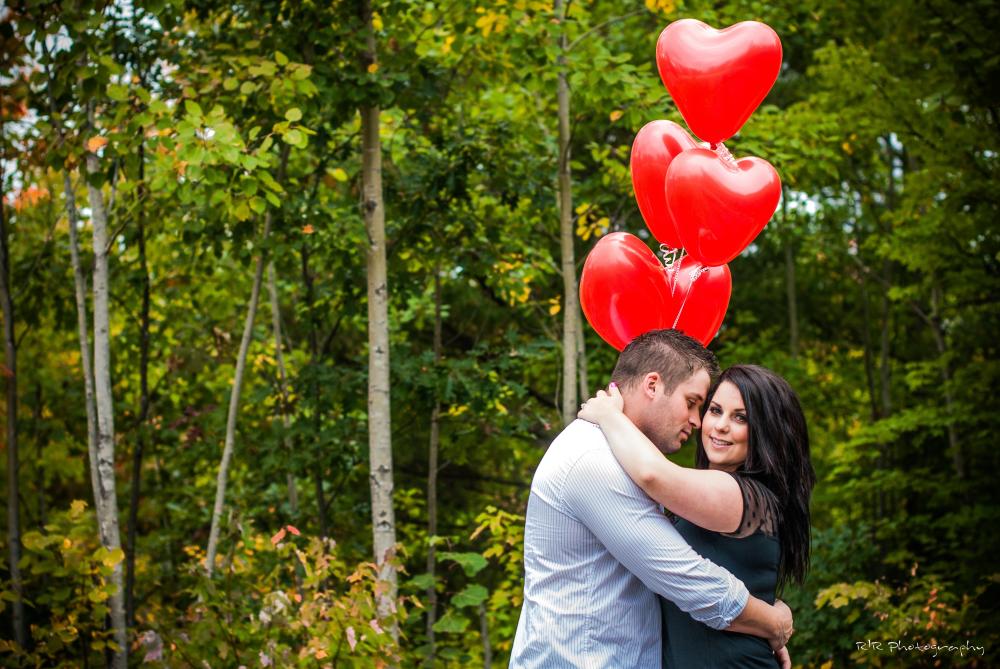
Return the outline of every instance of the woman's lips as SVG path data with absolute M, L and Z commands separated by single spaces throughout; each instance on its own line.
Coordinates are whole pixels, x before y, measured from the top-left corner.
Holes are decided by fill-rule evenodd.
M 710 437 L 710 441 L 715 447 L 720 448 L 726 448 L 732 446 L 732 442 L 727 441 L 718 439 L 715 437 Z

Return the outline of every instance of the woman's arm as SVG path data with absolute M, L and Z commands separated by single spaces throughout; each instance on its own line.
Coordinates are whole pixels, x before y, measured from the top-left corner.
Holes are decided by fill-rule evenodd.
M 739 485 L 731 475 L 721 471 L 684 468 L 668 460 L 622 411 L 623 401 L 617 388 L 612 386 L 610 395 L 603 390 L 584 404 L 577 416 L 600 426 L 610 445 L 613 453 L 629 477 L 653 499 L 677 515 L 708 530 L 722 532 L 734 532 L 739 528 L 743 512 L 743 498 Z

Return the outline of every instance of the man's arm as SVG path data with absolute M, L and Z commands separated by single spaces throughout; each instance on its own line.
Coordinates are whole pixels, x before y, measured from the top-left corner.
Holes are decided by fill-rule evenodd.
M 725 629 L 744 612 L 749 596 L 746 587 L 729 572 L 697 554 L 685 541 L 652 501 L 627 476 L 608 451 L 601 449 L 583 454 L 568 474 L 564 488 L 564 504 L 597 537 L 613 556 L 651 590 L 671 601 L 695 619 L 715 629 Z M 755 607 L 747 617 L 751 625 L 764 626 L 766 616 Z

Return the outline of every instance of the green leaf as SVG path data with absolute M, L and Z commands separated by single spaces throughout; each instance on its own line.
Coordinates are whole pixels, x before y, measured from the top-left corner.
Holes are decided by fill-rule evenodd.
M 238 220 L 243 221 L 250 219 L 251 213 L 248 206 L 246 202 L 240 202 L 235 209 L 233 213 Z
M 287 65 L 289 61 L 288 57 L 281 52 L 276 50 L 275 55 L 275 61 L 279 66 L 283 66 Z
M 203 118 L 203 112 L 199 104 L 193 100 L 187 99 L 189 100 L 185 100 L 185 109 L 188 114 L 195 117 L 199 118 Z
M 445 615 L 434 624 L 433 628 L 435 632 L 446 633 L 460 633 L 465 631 L 469 625 L 468 619 L 454 615 L 450 610 Z
M 110 99 L 118 101 L 127 101 L 129 96 L 129 92 L 126 86 L 115 84 L 109 84 L 107 87 L 107 94 Z
M 478 553 L 471 553 L 443 552 L 438 555 L 441 560 L 450 560 L 459 564 L 468 576 L 472 577 L 488 565 L 487 559 Z
M 452 599 L 452 604 L 459 608 L 471 606 L 477 606 L 481 603 L 486 600 L 489 594 L 486 588 L 478 584 L 471 584 L 455 595 Z
M 427 573 L 423 573 L 417 575 L 410 579 L 409 583 L 418 589 L 422 590 L 426 590 L 434 584 L 436 579 L 431 575 Z
M 250 201 L 250 208 L 257 213 L 263 213 L 266 209 L 266 205 L 263 199 L 259 197 L 253 197 Z
M 239 81 L 234 77 L 229 77 L 224 80 L 223 85 L 224 89 L 228 91 L 232 91 L 239 87 Z
M 302 111 L 298 108 L 292 108 L 287 110 L 285 114 L 285 118 L 290 122 L 295 122 L 299 121 L 302 117 Z
M 304 148 L 307 144 L 307 139 L 304 133 L 303 133 L 297 129 L 293 129 L 285 133 L 283 137 L 284 141 L 289 144 L 298 148 Z

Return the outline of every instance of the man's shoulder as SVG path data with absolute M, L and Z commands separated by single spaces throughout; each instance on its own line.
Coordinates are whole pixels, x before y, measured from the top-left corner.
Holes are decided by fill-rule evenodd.
M 576 419 L 560 432 L 550 445 L 539 466 L 540 471 L 547 468 L 557 468 L 561 470 L 572 467 L 581 460 L 613 458 L 605 436 L 597 425 L 581 419 Z
M 557 493 L 561 499 L 567 485 L 574 487 L 591 484 L 603 487 L 630 488 L 634 485 L 615 458 L 602 431 L 597 425 L 578 419 L 566 427 L 554 440 L 537 468 L 531 490 L 540 493 Z

